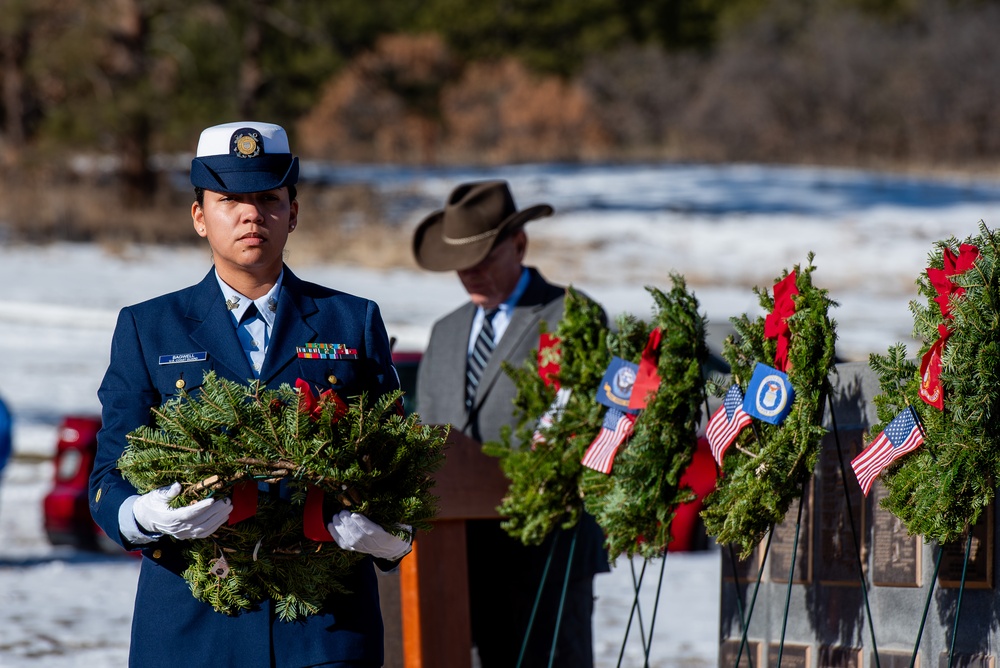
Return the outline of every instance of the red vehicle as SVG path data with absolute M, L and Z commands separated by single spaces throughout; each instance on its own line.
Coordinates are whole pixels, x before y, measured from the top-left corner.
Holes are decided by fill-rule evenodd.
M 54 461 L 54 479 L 52 488 L 43 501 L 44 529 L 52 545 L 71 545 L 82 549 L 120 552 L 121 548 L 107 538 L 91 518 L 88 503 L 88 479 L 94 463 L 97 445 L 97 434 L 101 426 L 100 418 L 95 416 L 67 416 L 61 423 Z M 700 498 L 678 508 L 672 526 L 673 539 L 669 547 L 669 551 L 686 551 L 704 549 L 709 545 L 699 515 L 703 498 L 714 488 L 716 476 L 715 464 L 705 439 L 701 437 L 692 463 L 680 481 L 691 487 Z M 421 357 L 421 352 L 393 352 L 393 358 L 404 394 L 404 408 L 408 413 L 414 410 L 414 393 L 417 367 Z
M 59 428 L 54 464 L 54 474 L 53 487 L 43 500 L 44 529 L 49 540 L 53 545 L 70 545 L 86 549 L 99 549 L 108 544 L 113 545 L 92 520 L 88 505 L 88 479 L 94 463 L 97 444 L 97 433 L 101 426 L 101 418 L 94 416 L 70 416 L 64 418 Z

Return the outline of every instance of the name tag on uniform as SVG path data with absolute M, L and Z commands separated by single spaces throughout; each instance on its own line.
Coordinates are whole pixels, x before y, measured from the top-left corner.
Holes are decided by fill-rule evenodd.
M 297 346 L 296 350 L 298 358 L 309 359 L 324 359 L 353 360 L 358 358 L 357 349 L 349 348 L 344 344 L 309 343 L 303 346 Z
M 176 354 L 166 355 L 161 355 L 159 358 L 159 365 L 165 365 L 183 363 L 202 362 L 207 360 L 207 352 L 196 352 Z

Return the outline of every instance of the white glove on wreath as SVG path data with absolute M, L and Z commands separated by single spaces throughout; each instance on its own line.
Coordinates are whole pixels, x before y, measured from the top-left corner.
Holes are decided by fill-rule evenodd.
M 169 535 L 179 539 L 196 539 L 211 536 L 228 518 L 232 509 L 230 499 L 204 499 L 191 505 L 178 508 L 171 508 L 168 503 L 180 493 L 182 487 L 178 481 L 171 485 L 159 488 L 142 495 L 135 500 L 132 510 L 135 519 L 140 528 L 151 533 Z
M 327 528 L 339 547 L 346 550 L 369 554 L 377 558 L 395 561 L 406 555 L 411 549 L 410 539 L 404 540 L 390 533 L 363 515 L 343 510 L 333 517 Z M 408 532 L 410 527 L 403 525 Z

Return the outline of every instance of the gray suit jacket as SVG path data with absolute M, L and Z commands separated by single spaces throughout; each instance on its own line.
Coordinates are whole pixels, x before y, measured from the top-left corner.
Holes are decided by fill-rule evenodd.
M 468 343 L 476 306 L 470 302 L 442 318 L 433 327 L 429 343 L 419 366 L 416 392 L 417 410 L 423 422 L 430 424 L 448 424 L 479 441 L 499 440 L 501 426 L 515 423 L 513 400 L 517 392 L 514 383 L 501 367 L 502 361 L 508 361 L 516 366 L 524 365 L 538 346 L 540 323 L 546 322 L 549 330 L 554 331 L 563 315 L 565 288 L 548 283 L 534 268 L 529 268 L 530 280 L 525 292 L 513 311 L 509 324 L 483 371 L 471 412 L 465 408 L 465 379 Z

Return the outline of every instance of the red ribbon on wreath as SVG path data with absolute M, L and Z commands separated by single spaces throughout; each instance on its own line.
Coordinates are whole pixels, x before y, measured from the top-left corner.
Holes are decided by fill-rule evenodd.
M 661 383 L 661 379 L 658 373 L 658 353 L 662 336 L 660 328 L 656 327 L 651 331 L 645 348 L 642 354 L 632 389 L 628 406 L 629 410 L 645 409 L 650 399 L 657 391 Z
M 295 386 L 299 393 L 298 411 L 309 414 L 313 421 L 318 421 L 326 404 L 333 403 L 335 408 L 332 418 L 332 423 L 335 423 L 348 412 L 348 407 L 335 391 L 328 389 L 324 391 L 317 397 L 313 394 L 310 384 L 306 381 L 300 378 L 296 380 Z
M 313 393 L 311 387 L 307 381 L 300 378 L 296 380 L 295 386 L 299 393 L 299 399 L 298 410 L 309 415 L 313 421 L 318 421 L 321 417 L 324 406 L 330 403 L 334 404 L 334 411 L 331 417 L 332 423 L 336 423 L 341 417 L 347 413 L 348 407 L 335 391 L 331 389 L 325 390 L 317 398 Z M 324 490 L 311 484 L 308 487 L 303 517 L 303 532 L 306 538 L 318 542 L 332 542 L 333 538 L 327 529 L 324 511 Z
M 245 480 L 235 484 L 233 488 L 231 497 L 232 501 L 232 508 L 227 523 L 230 526 L 234 525 L 243 520 L 254 516 L 256 513 L 258 498 L 258 485 L 256 481 Z
M 557 377 L 560 370 L 562 355 L 561 341 L 558 336 L 548 333 L 541 333 L 539 341 L 539 347 L 537 356 L 538 366 L 538 372 L 546 387 L 553 387 L 557 392 L 560 388 L 560 383 Z
M 783 372 L 787 371 L 790 336 L 790 330 L 786 319 L 795 314 L 795 305 L 793 297 L 799 294 L 796 284 L 796 273 L 794 271 L 774 285 L 774 307 L 771 313 L 766 316 L 764 326 L 764 337 L 771 339 L 777 339 L 777 344 L 774 361 L 775 368 Z
M 977 246 L 969 244 L 961 244 L 957 257 L 950 248 L 943 248 L 943 269 L 928 267 L 926 271 L 929 279 L 938 294 L 933 300 L 939 304 L 943 317 L 950 320 L 952 316 L 950 309 L 952 296 L 962 296 L 966 290 L 953 282 L 950 277 L 963 274 L 974 265 L 980 255 Z
M 940 377 L 942 366 L 942 357 L 945 344 L 953 330 L 946 322 L 952 320 L 951 305 L 952 297 L 962 296 L 966 290 L 952 281 L 951 277 L 963 274 L 971 268 L 980 256 L 978 248 L 970 244 L 960 244 L 958 256 L 949 248 L 944 248 L 942 254 L 943 268 L 928 267 L 926 271 L 931 284 L 938 294 L 934 299 L 946 321 L 938 326 L 939 337 L 921 359 L 919 395 L 924 402 L 943 411 L 943 387 Z
M 307 493 L 303 517 L 303 533 L 307 539 L 317 542 L 333 542 L 333 538 L 328 529 L 324 509 L 324 491 L 315 485 L 309 484 Z

